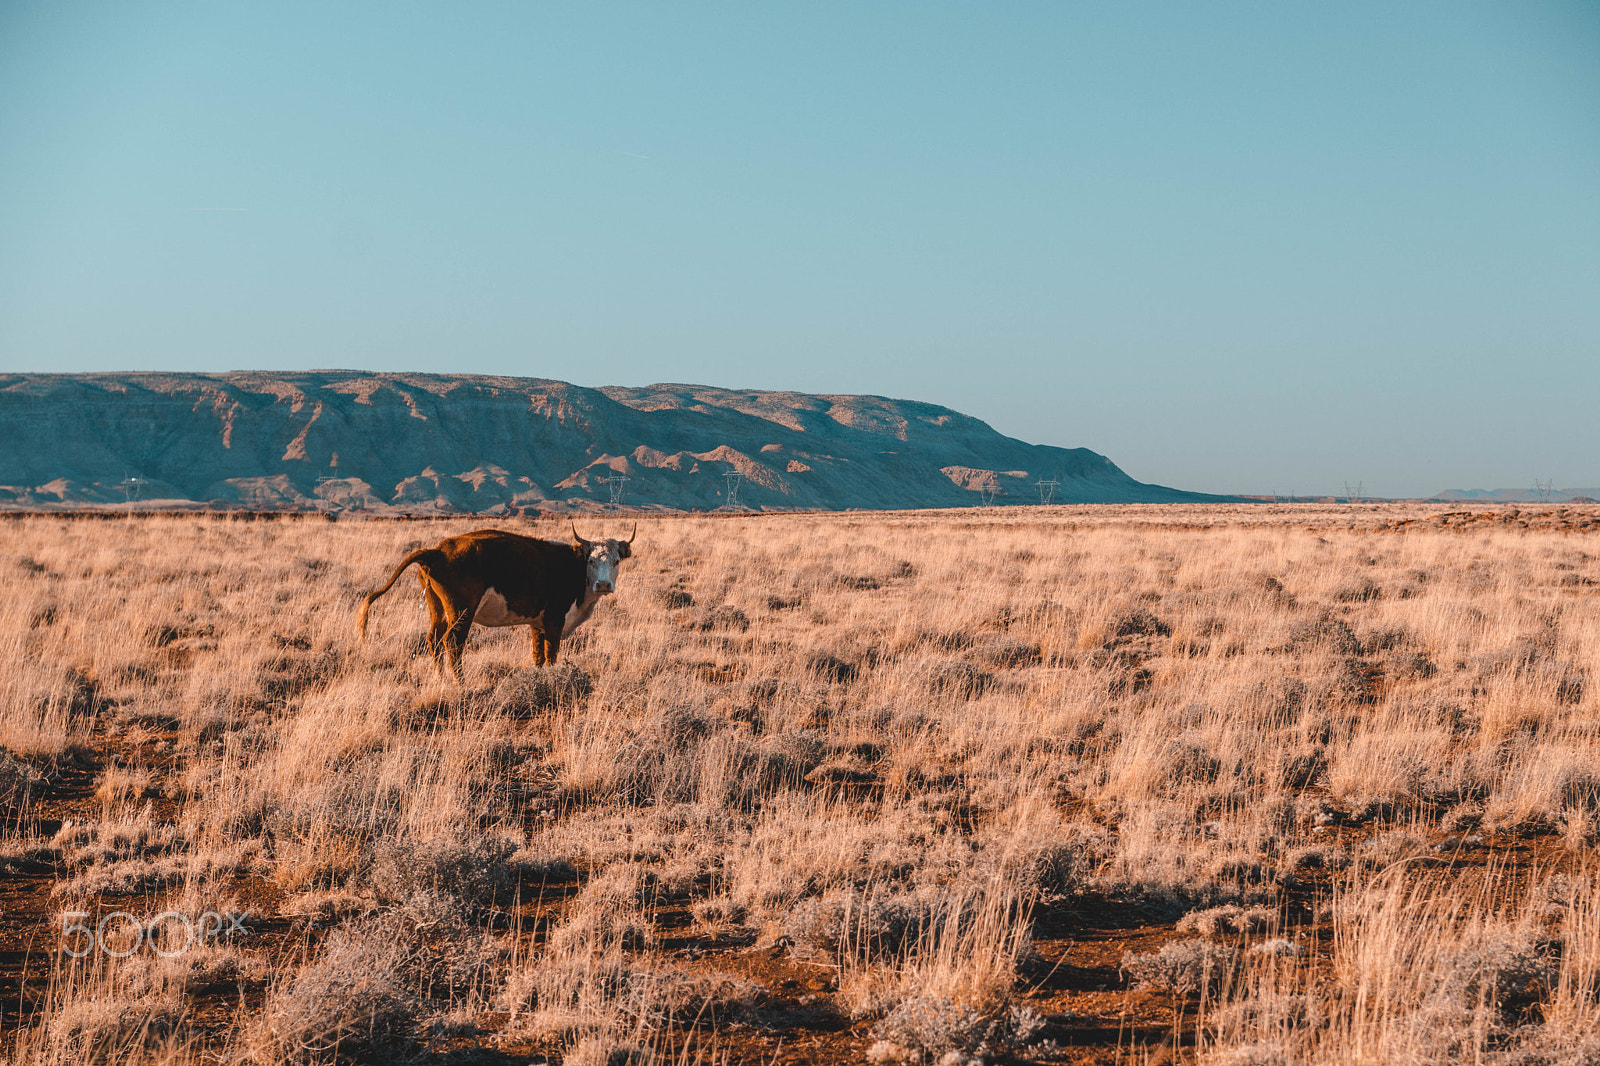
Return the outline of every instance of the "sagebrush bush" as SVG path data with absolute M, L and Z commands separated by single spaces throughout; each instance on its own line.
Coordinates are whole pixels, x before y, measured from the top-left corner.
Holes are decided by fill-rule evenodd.
M 379 1055 L 392 1061 L 409 1053 L 416 1037 L 414 1022 L 420 1001 L 415 988 L 415 935 L 401 922 L 389 920 L 357 923 L 332 931 L 315 959 L 273 991 L 264 1013 L 264 1034 L 274 1058 L 290 1062 L 317 1063 Z
M 897 1048 L 913 1052 L 938 1052 L 952 1050 L 985 1056 L 1023 1047 L 1045 1027 L 1044 1019 L 1027 1008 L 1011 1005 L 988 1011 L 944 997 L 917 997 L 900 1003 L 872 1028 L 872 1036 L 892 1047 L 878 1049 L 877 1060 L 889 1060 Z
M 438 838 L 424 841 L 396 840 L 380 841 L 375 845 L 369 879 L 379 901 L 407 908 L 424 917 L 465 919 L 471 909 L 509 903 L 514 893 L 516 872 L 510 860 L 518 846 L 508 839 L 471 835 L 464 839 Z
M 1169 943 L 1153 953 L 1125 952 L 1120 964 L 1121 969 L 1137 986 L 1164 989 L 1180 997 L 1215 991 L 1230 981 L 1239 956 L 1237 948 L 1197 938 Z

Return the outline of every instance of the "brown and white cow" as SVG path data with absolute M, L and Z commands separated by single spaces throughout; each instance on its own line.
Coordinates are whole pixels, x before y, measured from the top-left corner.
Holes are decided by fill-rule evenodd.
M 386 593 L 408 566 L 415 564 L 431 618 L 427 644 L 441 673 L 446 667 L 459 682 L 461 651 L 472 624 L 494 627 L 529 625 L 535 665 L 555 664 L 562 639 L 590 617 L 601 597 L 614 593 L 620 563 L 629 557 L 637 525 L 629 539 L 583 540 L 573 526 L 573 543 L 545 541 L 498 530 L 480 530 L 442 540 L 436 547 L 414 551 L 401 562 L 383 586 L 367 595 L 360 610 L 357 633 L 365 640 L 368 613 L 373 602 Z

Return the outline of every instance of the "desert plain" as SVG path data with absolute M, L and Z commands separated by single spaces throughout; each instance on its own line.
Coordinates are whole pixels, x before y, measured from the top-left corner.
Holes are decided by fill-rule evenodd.
M 0 693 L 0 1046 L 19 1063 L 551 1062 L 580 1066 L 711 1063 L 1600 1063 L 1600 507 L 1260 506 L 982 507 L 942 512 L 645 516 L 618 587 L 548 669 L 532 667 L 526 630 L 474 630 L 461 685 L 438 677 L 423 645 L 423 600 L 409 576 L 374 608 L 367 642 L 354 638 L 359 603 L 409 549 L 485 525 L 561 540 L 566 518 L 329 521 L 317 516 L 16 516 L 0 521 Z M 583 518 L 584 536 L 625 536 L 633 515 Z

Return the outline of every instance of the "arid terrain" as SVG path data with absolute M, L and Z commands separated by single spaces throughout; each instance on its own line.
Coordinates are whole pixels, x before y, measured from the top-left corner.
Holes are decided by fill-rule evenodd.
M 144 1062 L 777 1063 L 1600 1063 L 1600 507 L 1261 506 L 983 508 L 940 512 L 644 517 L 618 589 L 546 670 L 531 667 L 526 630 L 474 630 L 461 686 L 438 679 L 421 641 L 427 615 L 410 576 L 373 609 L 368 643 L 355 641 L 355 611 L 407 550 L 486 524 L 559 540 L 565 520 L 326 521 L 319 517 L 18 517 L 0 522 L 4 715 L 0 720 L 0 1044 L 15 1063 Z M 626 536 L 629 519 L 579 526 L 585 536 Z

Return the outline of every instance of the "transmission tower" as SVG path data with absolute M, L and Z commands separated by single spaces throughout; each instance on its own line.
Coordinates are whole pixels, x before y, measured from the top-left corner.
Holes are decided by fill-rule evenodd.
M 1536 494 L 1541 502 L 1548 503 L 1553 489 L 1553 479 L 1544 479 L 1534 478 L 1534 490 Z
M 1358 482 L 1352 487 L 1351 483 L 1345 480 L 1344 484 L 1346 496 L 1348 502 L 1359 502 L 1364 496 L 1364 482 Z
M 614 505 L 621 504 L 624 484 L 630 479 L 623 475 L 618 474 L 600 479 L 601 483 L 606 484 L 609 490 L 609 502 Z
M 133 505 L 137 500 L 143 487 L 147 484 L 147 480 L 137 475 L 125 477 L 119 485 L 124 494 L 130 520 L 133 512 Z
M 332 498 L 321 496 L 321 490 L 323 486 L 342 479 L 330 474 L 319 476 L 316 480 L 316 492 L 318 500 L 317 504 L 319 508 L 325 503 L 329 511 L 338 510 Z
M 1048 480 L 1042 478 L 1036 482 L 1036 486 L 1039 490 L 1042 505 L 1048 505 L 1053 498 L 1053 494 L 1060 483 L 1059 480 L 1052 479 Z
M 996 496 L 1001 492 L 998 479 L 992 476 L 979 484 L 980 497 L 983 507 L 993 506 Z
M 739 489 L 745 475 L 736 471 L 728 471 L 725 475 L 727 486 L 724 508 L 728 510 L 737 510 L 742 509 L 739 499 Z

